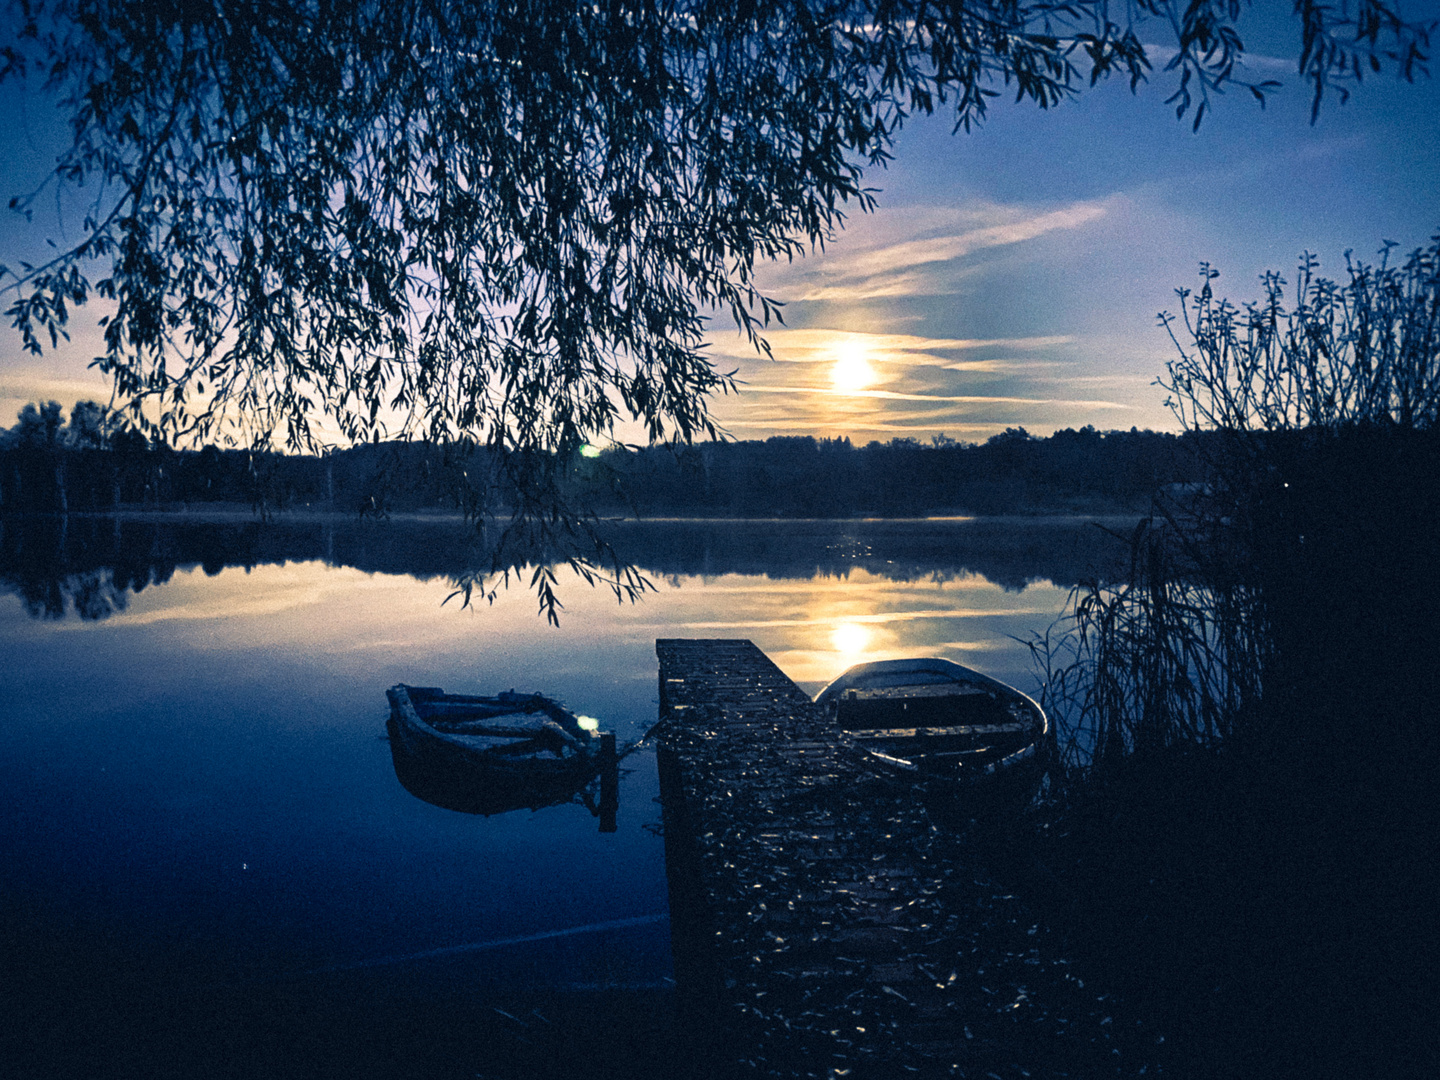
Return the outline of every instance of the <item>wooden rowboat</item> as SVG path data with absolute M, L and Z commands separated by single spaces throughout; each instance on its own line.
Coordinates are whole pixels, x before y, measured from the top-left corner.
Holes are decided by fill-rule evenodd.
M 432 804 L 469 813 L 490 815 L 522 808 L 537 809 L 575 800 L 598 774 L 616 762 L 614 736 L 596 731 L 597 723 L 577 716 L 544 695 L 508 692 L 493 696 L 446 694 L 440 688 L 400 685 L 386 690 L 391 709 L 387 724 L 396 776 L 409 792 Z
M 876 765 L 900 774 L 999 793 L 1032 794 L 1039 777 L 1050 724 L 1040 706 L 1021 691 L 972 669 L 936 657 L 870 662 L 852 667 L 818 694 L 816 700 Z

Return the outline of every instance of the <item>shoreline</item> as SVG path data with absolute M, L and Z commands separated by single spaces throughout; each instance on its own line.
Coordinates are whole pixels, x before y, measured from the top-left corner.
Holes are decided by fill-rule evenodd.
M 117 510 L 84 510 L 65 513 L 0 513 L 0 520 L 113 519 L 119 521 L 163 520 L 204 522 L 303 523 L 345 522 L 355 524 L 474 523 L 462 513 L 442 510 L 413 510 L 389 512 L 383 516 L 309 507 L 279 509 L 261 512 L 243 504 L 172 504 L 150 508 L 123 505 Z M 646 517 L 598 515 L 594 520 L 603 525 L 694 524 L 822 524 L 845 525 L 912 524 L 1017 524 L 1053 525 L 1081 523 L 1111 524 L 1126 523 L 1132 526 L 1146 515 L 1143 511 L 1112 509 L 1099 513 L 1052 509 L 1002 514 L 975 514 L 953 513 L 918 516 L 861 515 L 842 517 L 659 515 Z

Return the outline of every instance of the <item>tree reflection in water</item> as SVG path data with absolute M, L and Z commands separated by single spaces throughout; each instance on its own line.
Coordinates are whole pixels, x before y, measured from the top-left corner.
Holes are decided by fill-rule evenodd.
M 101 515 L 7 518 L 0 522 L 0 589 L 18 596 L 32 617 L 98 620 L 127 609 L 129 595 L 169 581 L 178 569 L 199 567 L 212 577 L 226 568 L 309 561 L 456 584 L 487 574 L 484 543 L 459 519 L 360 521 L 348 516 L 197 520 L 181 515 L 138 515 L 123 517 Z M 625 562 L 654 577 L 750 574 L 775 579 L 844 578 L 857 569 L 894 581 L 947 581 L 975 573 L 1013 592 L 1044 579 L 1065 587 L 1122 573 L 1124 560 L 1107 535 L 1081 518 L 1040 519 L 733 521 L 674 520 L 605 522 L 606 535 Z M 561 579 L 561 590 L 587 587 Z M 521 552 L 511 560 L 519 567 L 527 561 Z

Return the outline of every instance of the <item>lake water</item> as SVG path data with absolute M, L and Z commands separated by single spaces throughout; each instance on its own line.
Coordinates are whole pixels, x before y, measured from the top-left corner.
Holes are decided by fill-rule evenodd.
M 87 1071 L 162 1075 L 146 1038 L 168 1039 L 154 1013 L 181 1001 L 245 1002 L 242 1019 L 220 1025 L 235 1064 L 261 1039 L 285 1062 L 343 1061 L 264 1013 L 272 1002 L 336 1000 L 358 1033 L 402 996 L 412 1005 L 523 994 L 665 995 L 671 978 L 665 872 L 654 753 L 647 745 L 625 759 L 614 833 L 580 802 L 481 818 L 418 800 L 398 783 L 385 733 L 386 688 L 401 681 L 461 692 L 536 691 L 557 698 L 632 743 L 657 720 L 656 637 L 748 637 L 810 692 L 860 660 L 911 655 L 943 655 L 1031 691 L 1035 682 L 1024 640 L 1062 613 L 1070 586 L 1103 563 L 1110 540 L 1078 521 L 662 523 L 617 527 L 617 547 L 650 575 L 656 589 L 635 605 L 561 575 L 561 626 L 547 625 L 523 583 L 469 609 L 444 601 L 466 557 L 453 522 L 75 520 L 5 524 L 0 540 L 0 801 L 0 854 L 12 1014 L 31 1018 L 3 1046 L 35 1076 Z M 459 1047 L 455 1075 L 477 1075 L 474 1047 Z

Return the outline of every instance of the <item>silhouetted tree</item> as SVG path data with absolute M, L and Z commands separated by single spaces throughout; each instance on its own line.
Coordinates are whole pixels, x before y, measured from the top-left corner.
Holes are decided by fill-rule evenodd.
M 103 466 L 96 453 L 110 449 L 112 437 L 122 428 L 113 412 L 91 401 L 77 402 L 66 425 L 61 404 L 51 401 L 41 404 L 27 403 L 18 415 L 18 423 L 8 430 L 0 430 L 0 448 L 9 464 L 0 477 L 0 504 L 9 509 L 64 513 L 71 509 L 71 470 L 77 471 L 81 499 L 88 509 L 96 504 L 94 489 L 98 486 L 110 487 L 108 482 L 101 484 L 96 471 Z
M 701 350 L 705 313 L 726 310 L 756 343 L 775 309 L 752 281 L 756 261 L 792 256 L 842 225 L 845 206 L 870 207 L 861 167 L 885 161 L 906 116 L 947 106 L 967 129 L 1001 88 L 1044 108 L 1116 71 L 1136 85 L 1151 69 L 1136 29 L 1147 18 L 1175 37 L 1176 113 L 1201 121 L 1213 92 L 1238 84 L 1262 99 L 1270 85 L 1240 82 L 1237 0 L 1132 0 L 1119 20 L 1108 0 L 976 0 L 936 5 L 908 0 L 795 0 L 577 3 L 572 0 L 302 3 L 298 0 L 8 0 L 0 72 L 45 84 L 69 110 L 75 139 L 53 173 L 57 183 L 99 191 L 76 242 L 44 265 L 8 270 L 18 297 L 7 312 L 33 351 L 63 335 L 70 311 L 96 293 L 113 302 L 100 363 L 137 425 L 167 442 L 211 440 L 233 421 L 247 444 L 311 448 L 316 418 L 328 414 L 351 442 L 411 432 L 565 458 L 623 416 L 641 421 L 652 439 L 713 434 L 706 398 L 732 385 Z M 1391 0 L 1362 0 L 1354 8 L 1297 0 L 1301 69 L 1316 97 L 1388 62 L 1407 79 L 1422 66 L 1430 26 L 1404 22 Z
M 706 316 L 725 311 L 759 349 L 776 307 L 753 283 L 756 262 L 792 257 L 838 230 L 848 207 L 870 208 L 862 167 L 885 162 L 907 116 L 949 106 L 967 129 L 1002 88 L 1046 108 L 1113 72 L 1138 84 L 1151 69 L 1135 26 L 1148 18 L 1174 34 L 1177 114 L 1203 118 L 1213 92 L 1238 84 L 1262 100 L 1272 84 L 1240 82 L 1239 0 L 1132 0 L 1117 23 L 1108 0 L 973 0 L 937 5 L 911 0 L 604 0 L 400 0 L 394 3 L 226 0 L 6 0 L 0 74 L 43 83 L 67 108 L 75 138 L 52 174 L 58 186 L 94 189 L 80 237 L 42 265 L 0 269 L 18 295 L 7 313 L 33 352 L 63 336 L 71 311 L 96 294 L 113 303 L 98 364 L 136 425 L 162 445 L 237 439 L 251 448 L 316 449 L 315 422 L 328 417 L 351 445 L 396 436 L 483 444 L 497 451 L 517 522 L 579 543 L 578 559 L 611 562 L 619 591 L 633 584 L 564 499 L 570 458 L 626 418 L 640 422 L 651 441 L 715 435 L 708 399 L 733 386 L 702 349 Z M 1298 0 L 1302 70 L 1316 94 L 1389 62 L 1407 79 L 1421 66 L 1430 26 L 1404 22 L 1390 0 L 1360 0 L 1354 13 L 1318 0 Z

